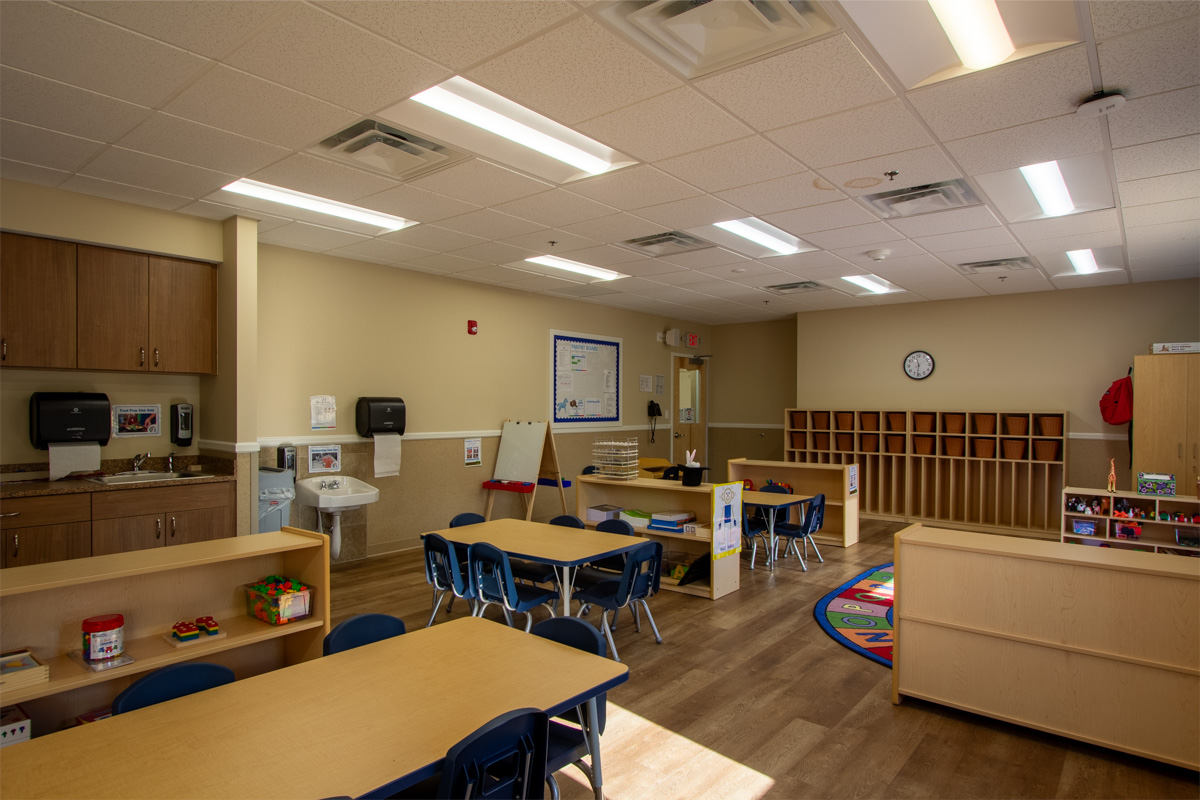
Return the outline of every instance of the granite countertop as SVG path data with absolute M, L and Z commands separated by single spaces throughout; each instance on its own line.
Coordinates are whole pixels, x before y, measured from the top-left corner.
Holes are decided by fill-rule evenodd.
M 43 478 L 24 481 L 10 479 L 0 484 L 0 499 L 33 497 L 85 493 L 121 491 L 234 481 L 237 476 L 230 474 L 211 474 L 205 473 L 206 477 L 200 477 L 160 480 L 138 483 L 114 484 L 103 484 L 84 479 L 65 479 L 53 481 Z

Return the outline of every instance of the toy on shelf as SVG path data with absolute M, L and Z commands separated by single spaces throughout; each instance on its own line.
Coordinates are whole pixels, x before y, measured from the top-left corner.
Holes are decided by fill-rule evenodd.
M 788 494 L 793 494 L 793 487 L 789 484 L 773 480 L 774 479 L 769 479 L 765 482 L 767 486 L 779 486 L 785 489 Z
M 1110 493 L 1116 493 L 1116 483 L 1115 462 L 1115 458 L 1110 458 L 1110 469 L 1108 475 L 1108 482 L 1107 491 Z
M 279 576 L 270 575 L 255 583 L 245 586 L 248 614 L 272 625 L 278 625 L 307 618 L 311 613 L 312 588 L 299 581 Z
M 202 616 L 195 619 L 195 623 L 198 629 L 207 635 L 212 636 L 219 633 L 219 625 L 215 619 L 211 616 Z
M 199 629 L 195 623 L 190 621 L 182 621 L 175 623 L 172 627 L 172 637 L 178 641 L 183 642 L 193 641 L 199 638 Z

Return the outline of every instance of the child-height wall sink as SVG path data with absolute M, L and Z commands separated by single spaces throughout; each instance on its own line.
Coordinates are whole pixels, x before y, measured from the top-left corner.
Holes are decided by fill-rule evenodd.
M 330 534 L 330 558 L 336 560 L 340 554 L 340 513 L 355 510 L 363 505 L 376 502 L 379 497 L 379 490 L 361 480 L 347 476 L 320 477 L 316 476 L 296 481 L 296 502 L 316 508 L 318 512 L 318 521 L 322 532 Z M 333 520 L 327 530 L 320 512 L 328 513 Z

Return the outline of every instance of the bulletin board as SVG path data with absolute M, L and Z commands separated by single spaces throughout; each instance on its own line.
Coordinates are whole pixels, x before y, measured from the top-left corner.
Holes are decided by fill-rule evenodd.
M 620 423 L 621 361 L 622 339 L 560 331 L 552 331 L 552 398 L 553 420 L 554 424 L 587 423 Z

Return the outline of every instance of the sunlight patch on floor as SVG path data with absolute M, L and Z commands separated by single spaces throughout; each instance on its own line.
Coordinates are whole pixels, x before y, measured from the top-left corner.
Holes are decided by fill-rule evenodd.
M 640 800 L 649 796 L 661 800 L 673 798 L 736 798 L 740 800 L 758 800 L 775 784 L 772 778 L 610 702 L 607 707 L 607 725 L 601 740 L 605 795 L 608 800 Z M 590 797 L 590 787 L 585 777 L 574 767 L 556 773 L 564 799 Z

